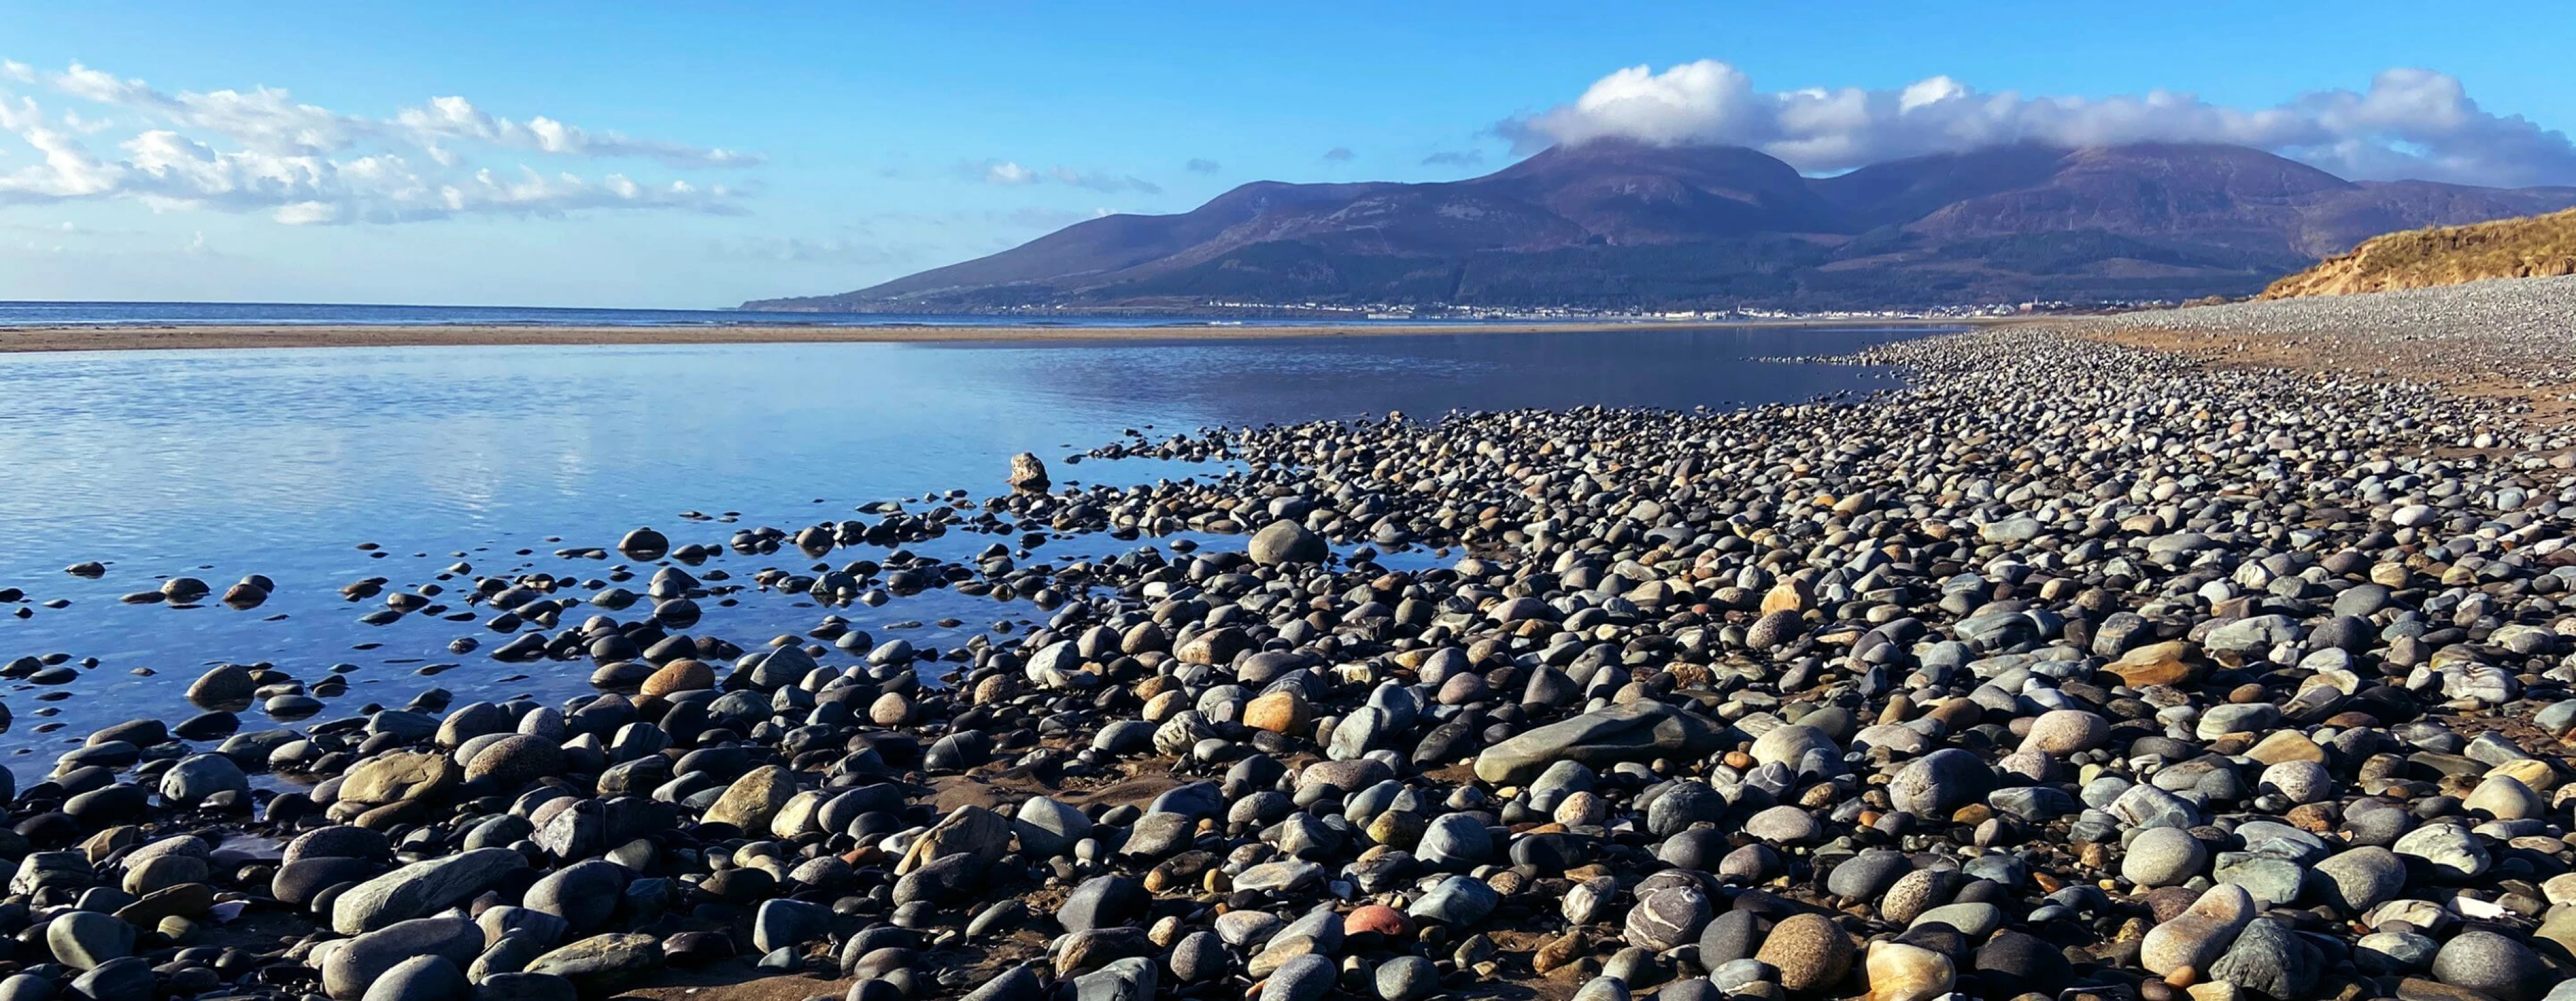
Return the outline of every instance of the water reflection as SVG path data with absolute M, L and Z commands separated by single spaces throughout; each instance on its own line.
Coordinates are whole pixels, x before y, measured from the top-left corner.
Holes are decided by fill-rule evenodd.
M 310 682 L 340 662 L 360 665 L 325 718 L 441 684 L 471 698 L 584 692 L 588 665 L 505 665 L 445 648 L 479 627 L 414 616 L 382 628 L 354 621 L 381 602 L 342 603 L 338 586 L 373 574 L 416 585 L 463 558 L 483 574 L 538 570 L 597 578 L 613 564 L 553 557 L 564 545 L 606 546 L 632 525 L 655 524 L 679 542 L 721 543 L 736 525 L 679 522 L 678 511 L 741 512 L 743 524 L 799 525 L 851 516 L 854 505 L 964 486 L 980 496 L 998 490 L 1008 454 L 1029 449 L 1053 459 L 1149 426 L 1155 436 L 1212 424 L 1246 425 L 1379 413 L 1597 404 L 1679 407 L 1784 401 L 1892 385 L 1889 372 L 1756 359 L 1854 349 L 1921 333 L 1917 330 L 1662 328 L 1629 332 L 973 345 L 844 344 L 210 351 L 0 356 L 0 553 L 0 586 L 25 588 L 29 618 L 0 617 L 0 660 L 51 652 L 99 660 L 55 702 L 21 682 L 0 695 L 19 718 L 0 752 L 54 747 L 102 722 L 143 714 L 186 715 L 179 693 L 210 662 L 268 660 Z M 274 577 L 279 593 L 257 612 L 121 605 L 116 597 L 184 572 L 222 587 L 248 572 Z M 903 634 L 918 644 L 950 646 L 1019 608 L 939 593 L 846 613 L 866 626 L 955 616 L 962 625 Z M 821 611 L 768 596 L 710 612 L 698 631 L 757 637 L 808 629 Z M 1220 471 L 1145 460 L 1057 468 L 1059 479 L 1127 484 Z M 1097 538 L 1050 545 L 1038 560 L 1107 553 L 1122 545 Z M 722 561 L 739 580 L 761 567 L 808 564 L 794 553 Z M 60 572 L 83 559 L 111 565 L 95 582 Z M 960 556 L 994 540 L 967 535 L 939 541 Z M 460 664 L 432 680 L 412 674 L 420 664 Z

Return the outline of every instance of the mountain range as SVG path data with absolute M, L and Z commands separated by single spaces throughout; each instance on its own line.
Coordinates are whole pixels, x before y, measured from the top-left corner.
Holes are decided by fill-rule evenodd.
M 1785 162 L 1749 148 L 1598 141 L 1549 149 L 1482 177 L 1438 183 L 1246 183 L 1184 214 L 1107 216 L 1077 223 L 1012 249 L 837 295 L 751 301 L 746 310 L 972 312 L 1027 306 L 1185 310 L 1217 303 L 1328 303 L 1615 309 L 1880 309 L 2048 301 L 2087 303 L 2244 295 L 2379 233 L 2576 208 L 2576 187 L 2491 189 L 2423 181 L 2355 182 L 2258 149 L 2208 144 L 2143 144 L 2072 149 L 2019 145 L 1891 161 L 1828 177 L 1806 177 Z

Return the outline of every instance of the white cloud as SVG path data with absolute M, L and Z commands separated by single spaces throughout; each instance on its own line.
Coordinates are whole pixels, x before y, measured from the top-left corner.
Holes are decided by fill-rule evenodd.
M 316 106 L 298 103 L 284 90 L 259 86 L 246 93 L 230 89 L 170 94 L 154 89 L 140 79 L 123 79 L 76 62 L 63 72 L 41 75 L 42 81 L 61 93 L 88 102 L 139 111 L 172 126 L 209 133 L 270 152 L 327 153 L 344 149 L 376 128 L 367 119 L 340 115 Z
M 21 139 L 43 156 L 43 162 L 0 175 L 0 205 L 93 197 L 115 191 L 128 173 L 122 165 L 108 163 L 89 153 L 77 140 L 40 124 L 25 124 L 15 127 Z
M 1026 168 L 1015 162 L 1005 161 L 993 161 L 986 164 L 983 170 L 983 178 L 988 183 L 1000 185 L 1022 185 L 1036 183 L 1043 178 L 1037 172 Z
M 318 201 L 301 201 L 280 206 L 271 214 L 275 221 L 288 225 L 315 225 L 336 223 L 342 221 L 341 207 L 333 203 Z
M 41 109 L 32 98 L 21 97 L 11 100 L 5 95 L 0 95 L 0 130 L 15 132 L 40 125 L 44 117 Z
M 84 134 L 95 134 L 115 127 L 115 122 L 109 119 L 84 117 L 76 111 L 66 110 L 59 116 L 65 127 Z
M 67 95 L 96 103 L 134 109 L 164 118 L 172 124 L 210 131 L 260 148 L 331 153 L 369 137 L 403 139 L 428 149 L 444 142 L 466 141 L 504 148 L 578 157 L 655 159 L 675 168 L 752 166 L 762 161 L 758 154 L 632 137 L 613 131 L 595 132 L 539 115 L 522 122 L 490 115 L 462 96 L 431 97 L 424 106 L 402 108 L 389 120 L 347 115 L 293 100 L 287 91 L 262 86 L 246 92 L 227 89 L 204 92 L 163 93 L 138 79 L 123 79 L 76 62 L 60 73 L 40 74 L 22 64 L 10 63 L 7 75 L 29 82 L 41 81 Z
M 1748 75 L 1720 61 L 1700 60 L 1657 72 L 1647 65 L 1620 69 L 1595 82 L 1572 103 L 1503 123 L 1501 130 L 1523 150 L 1616 137 L 1658 144 L 1720 144 L 1756 147 L 1808 172 L 1830 172 L 1911 156 L 2020 142 L 2075 146 L 2155 141 L 2232 143 L 2274 151 L 2354 179 L 2418 178 L 2498 185 L 2576 183 L 2576 147 L 2564 133 L 2544 129 L 2522 117 L 2489 113 L 2468 97 L 2457 78 L 2427 69 L 2392 69 L 2378 74 L 2365 91 L 2321 89 L 2269 108 L 2241 109 L 2212 104 L 2191 94 L 2162 90 L 2106 97 L 2027 97 L 2012 91 L 1987 93 L 1942 75 L 1893 90 L 1839 89 L 1760 91 Z
M 745 188 L 674 180 L 644 182 L 617 171 L 595 176 L 473 163 L 482 154 L 532 153 L 578 158 L 648 160 L 668 168 L 736 167 L 758 163 L 756 155 L 583 129 L 541 116 L 519 121 L 492 116 L 461 97 L 437 98 L 384 119 L 344 114 L 303 102 L 276 88 L 171 93 L 77 63 L 51 74 L 14 62 L 0 62 L 0 79 L 41 85 L 80 102 L 127 110 L 149 125 L 114 143 L 122 159 L 98 156 L 66 131 L 96 133 L 113 129 L 118 122 L 66 109 L 52 128 L 34 98 L 0 93 L 0 126 L 42 155 L 43 163 L 0 174 L 0 204 L 132 198 L 161 211 L 265 212 L 276 222 L 291 225 L 434 220 L 467 215 L 549 216 L 594 209 L 654 209 L 736 215 Z
M 427 169 L 398 154 L 382 153 L 344 158 L 216 147 L 170 130 L 149 130 L 120 144 L 123 160 L 102 159 L 73 138 L 41 125 L 18 128 L 21 139 L 44 154 L 44 163 L 0 176 L 0 204 L 119 198 L 142 200 L 158 211 L 202 209 L 230 212 L 268 212 L 276 222 L 293 225 L 362 222 L 384 223 L 435 220 L 464 215 L 553 216 L 586 209 L 653 208 L 724 214 L 738 213 L 737 192 L 721 185 L 701 187 L 682 180 L 647 185 L 615 172 L 594 180 L 568 173 L 545 174 L 532 169 L 452 171 L 439 165 Z

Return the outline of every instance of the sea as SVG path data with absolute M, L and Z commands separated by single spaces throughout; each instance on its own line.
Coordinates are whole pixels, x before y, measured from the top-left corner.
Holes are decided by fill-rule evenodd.
M 186 686 L 216 663 L 265 664 L 306 684 L 337 676 L 348 686 L 309 720 L 244 713 L 243 727 L 307 726 L 445 690 L 457 702 L 530 698 L 553 704 L 590 692 L 588 662 L 499 663 L 488 652 L 504 642 L 462 598 L 480 576 L 556 575 L 574 598 L 617 584 L 640 592 L 655 566 L 583 554 L 648 525 L 679 543 L 724 544 L 738 529 L 881 517 L 861 510 L 892 501 L 917 512 L 949 489 L 1001 494 L 1011 454 L 1035 451 L 1063 484 L 1125 485 L 1227 476 L 1227 465 L 1154 460 L 1070 461 L 1096 445 L 1220 426 L 1531 407 L 1734 407 L 1862 394 L 1904 384 L 1896 369 L 1777 360 L 1849 351 L 1934 332 L 1927 328 L 1660 328 L 1199 340 L 1185 336 L 1032 342 L 256 349 L 0 354 L 0 596 L 0 665 L 25 656 L 69 670 L 0 682 L 0 763 L 30 782 L 95 727 L 131 718 L 187 719 Z M 841 616 L 877 637 L 937 649 L 1016 635 L 1046 614 L 1033 606 L 936 590 L 874 607 L 821 608 L 806 598 L 749 590 L 709 600 L 696 628 L 751 645 Z M 256 610 L 124 603 L 175 575 L 201 578 L 217 592 L 251 573 L 274 580 L 273 597 Z M 378 322 L 346 307 L 201 307 L 140 309 L 156 323 L 199 312 L 210 322 Z M 863 545 L 813 561 L 796 552 L 724 554 L 701 567 L 744 585 L 768 566 L 800 571 L 889 554 Z M 443 611 L 369 625 L 384 599 L 345 600 L 343 586 L 373 577 L 389 590 L 438 591 Z M 1048 538 L 1018 561 L 1060 565 L 1178 539 Z M 961 561 L 998 538 L 964 532 L 911 547 L 919 554 Z M 417 322 L 500 322 L 478 310 L 437 310 Z M 1457 555 L 1416 549 L 1384 560 L 1419 567 Z M 566 311 L 553 322 L 589 323 L 638 311 Z M 1241 537 L 1191 537 L 1202 546 L 1241 547 Z M 91 560 L 106 570 L 94 579 L 64 569 Z M 109 323 L 119 307 L 84 312 L 47 307 Z M 576 606 L 565 625 L 593 614 L 637 615 Z
M 1062 314 L 1001 314 L 989 315 L 624 309 L 541 307 L 266 303 L 0 301 L 0 326 L 391 326 L 688 327 L 753 326 L 883 327 L 948 326 L 1058 328 L 1107 327 L 1175 328 L 1267 326 L 1476 325 L 1479 320 L 1328 318 L 1255 318 Z

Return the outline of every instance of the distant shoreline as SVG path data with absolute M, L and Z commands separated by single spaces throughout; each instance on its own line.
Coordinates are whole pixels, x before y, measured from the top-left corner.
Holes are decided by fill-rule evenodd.
M 0 353 L 160 350 L 456 346 L 532 346 L 831 343 L 1053 342 L 1185 340 L 1219 341 L 1313 337 L 1359 337 L 1458 334 L 1523 334 L 1756 327 L 1837 328 L 1983 325 L 2008 318 L 1884 319 L 1705 321 L 1514 321 L 1462 324 L 1206 326 L 963 326 L 907 325 L 867 326 L 769 325 L 716 326 L 376 325 L 29 325 L 0 327 Z

